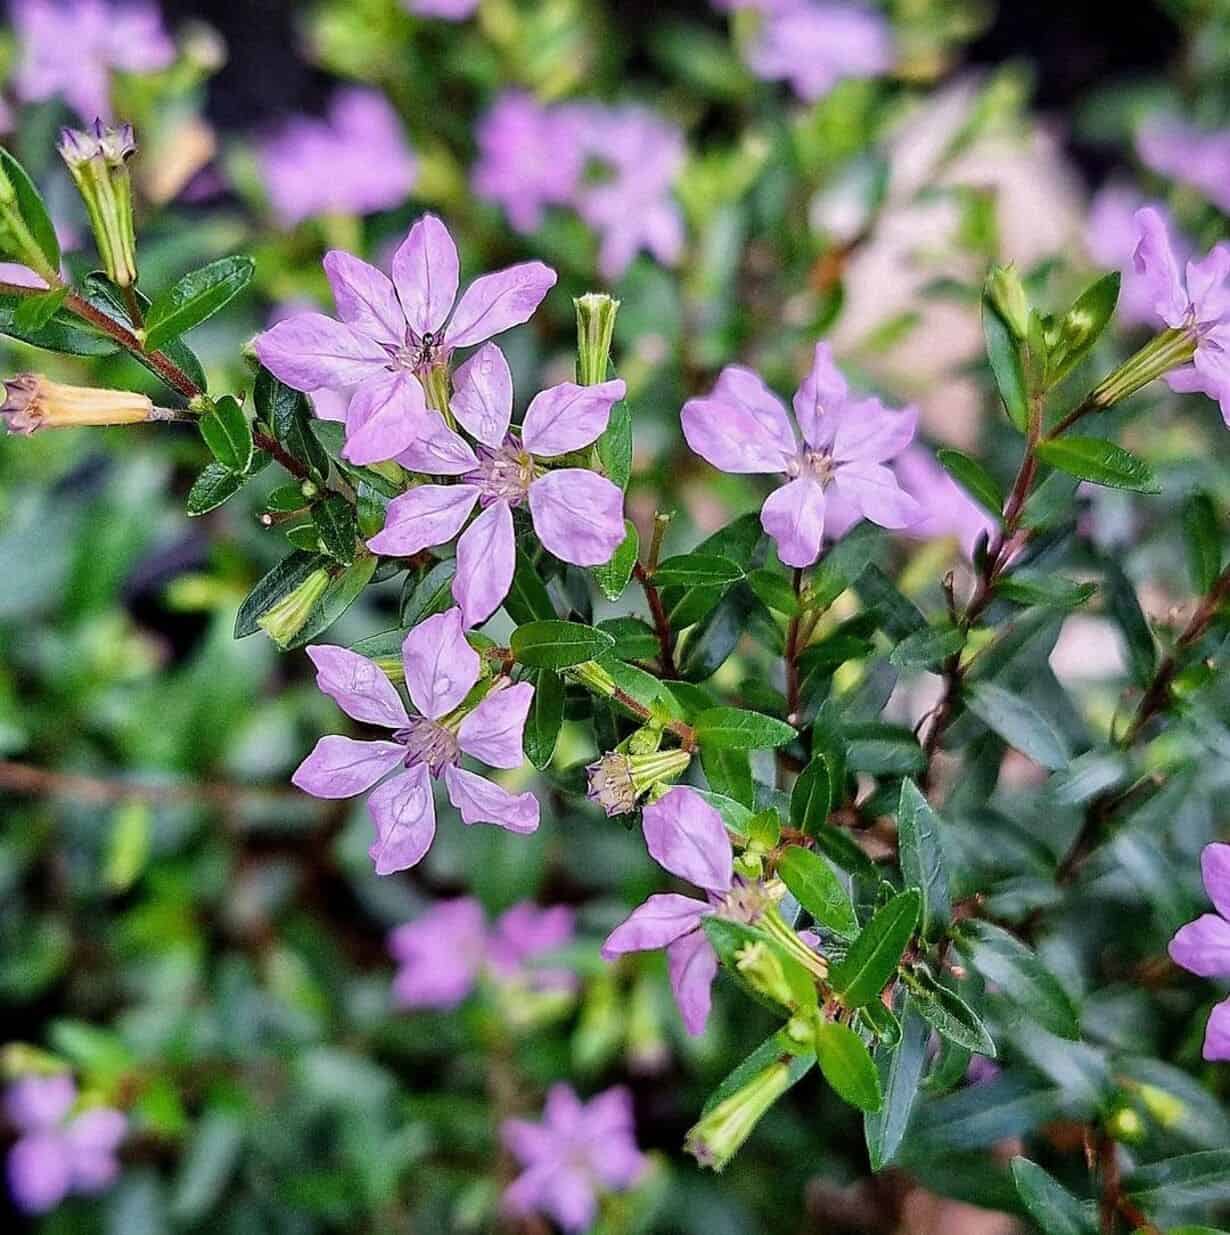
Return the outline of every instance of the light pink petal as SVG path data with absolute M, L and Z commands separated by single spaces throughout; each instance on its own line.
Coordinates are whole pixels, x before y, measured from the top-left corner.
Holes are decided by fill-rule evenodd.
M 307 393 L 323 388 L 348 389 L 388 368 L 388 355 L 376 341 L 340 322 L 319 313 L 304 313 L 285 319 L 258 336 L 254 343 L 256 354 L 263 365 L 281 381 L 295 389 Z
M 419 338 L 427 334 L 439 335 L 457 295 L 459 264 L 457 249 L 445 225 L 434 215 L 426 214 L 414 224 L 393 257 L 392 276 L 406 320 Z
M 394 729 L 400 728 L 407 723 L 408 718 L 400 697 L 386 675 L 369 659 L 348 649 L 331 645 L 312 645 L 305 650 L 317 670 L 316 686 L 330 697 L 349 715 L 357 720 Z
M 609 935 L 602 946 L 601 954 L 608 961 L 629 952 L 651 950 L 665 947 L 689 932 L 697 930 L 701 919 L 711 910 L 707 903 L 693 898 L 673 893 L 660 893 L 652 895 Z
M 775 540 L 779 559 L 788 566 L 803 567 L 812 565 L 819 556 L 825 525 L 825 492 L 818 482 L 808 477 L 802 477 L 778 488 L 766 500 L 761 511 L 761 522 L 767 534 Z
M 881 464 L 858 461 L 839 465 L 834 474 L 833 487 L 842 496 L 856 506 L 865 518 L 885 528 L 906 528 L 920 518 L 923 512 L 919 503 L 902 488 L 893 472 Z
M 1201 868 L 1204 887 L 1217 911 L 1225 918 L 1230 920 L 1230 843 L 1211 843 L 1204 848 L 1201 855 Z
M 404 774 L 391 778 L 372 792 L 368 799 L 368 806 L 376 827 L 376 840 L 369 849 L 369 856 L 374 860 L 376 873 L 382 876 L 410 868 L 419 862 L 429 849 L 435 833 L 435 814 L 429 769 L 420 763 L 407 769 Z
M 1208 1020 L 1203 1048 L 1203 1056 L 1206 1061 L 1215 1062 L 1230 1062 L 1230 998 L 1215 1005 Z
M 563 1231 L 578 1234 L 591 1230 L 598 1215 L 598 1203 L 595 1191 L 587 1170 L 579 1166 L 570 1165 L 568 1159 L 564 1157 L 556 1170 L 544 1199 L 543 1209 Z
M 76 1100 L 77 1090 L 71 1074 L 64 1072 L 46 1076 L 27 1076 L 14 1081 L 5 1092 L 4 1109 L 8 1119 L 18 1130 L 29 1132 L 58 1128 Z
M 547 1158 L 551 1154 L 555 1139 L 553 1131 L 542 1124 L 522 1119 L 513 1118 L 504 1120 L 500 1126 L 500 1135 L 502 1143 L 520 1163 L 527 1164 Z
M 1202 259 L 1188 261 L 1186 268 L 1186 280 L 1188 296 L 1195 310 L 1197 320 L 1202 323 L 1221 322 L 1230 312 L 1230 289 L 1227 285 L 1227 280 L 1230 275 L 1230 247 L 1223 243 L 1217 245 Z
M 812 368 L 794 395 L 793 406 L 796 418 L 805 440 L 814 449 L 826 449 L 833 440 L 834 414 L 845 405 L 848 397 L 848 383 L 834 362 L 830 345 L 824 341 L 815 346 Z
M 740 365 L 730 365 L 721 370 L 710 397 L 737 407 L 751 417 L 764 437 L 786 455 L 792 455 L 797 450 L 797 439 L 782 401 L 767 385 L 756 371 Z
M 880 463 L 895 457 L 909 446 L 915 435 L 918 411 L 912 407 L 900 412 L 891 411 L 874 397 L 851 401 L 842 407 L 836 417 L 831 449 L 832 457 L 839 462 L 857 461 Z
M 729 890 L 733 876 L 733 849 L 720 814 L 694 790 L 686 786 L 676 786 L 643 811 L 643 830 L 649 854 L 667 871 L 707 891 L 722 892 Z
M 408 556 L 425 548 L 449 542 L 460 530 L 480 496 L 478 488 L 467 484 L 437 485 L 429 484 L 410 489 L 393 500 L 387 509 L 385 528 L 366 543 L 373 552 L 392 556 Z
M 465 638 L 460 609 L 454 607 L 425 619 L 410 631 L 403 642 L 402 653 L 408 691 L 411 699 L 420 714 L 434 720 L 446 715 L 460 704 L 479 679 L 482 660 Z
M 501 445 L 509 429 L 513 405 L 513 384 L 511 372 L 502 350 L 494 344 L 487 343 L 457 369 L 450 407 L 460 424 L 477 440 L 493 448 Z
M 491 691 L 461 723 L 458 733 L 459 744 L 464 752 L 493 767 L 508 769 L 519 767 L 523 761 L 523 732 L 534 691 L 533 684 L 522 682 Z
M 612 406 L 626 395 L 626 386 L 622 380 L 617 379 L 590 386 L 563 383 L 541 392 L 532 399 L 522 425 L 522 441 L 525 448 L 537 456 L 549 458 L 577 450 L 592 443 L 607 427 Z
M 412 444 L 425 427 L 427 410 L 424 392 L 417 378 L 411 373 L 400 371 L 381 374 L 364 382 L 352 396 L 346 415 L 346 441 L 341 454 L 350 462 L 363 465 L 393 458 Z
M 727 368 L 711 395 L 687 400 L 681 412 L 682 429 L 690 449 L 718 469 L 731 473 L 782 473 L 797 450 L 784 409 L 764 387 L 764 392 L 773 403 L 763 402 L 752 406 L 746 399 L 737 400 L 732 393 L 737 389 L 747 394 L 754 381 L 761 388 L 760 379 L 746 370 Z M 775 407 L 776 416 L 769 414 L 769 407 Z
M 613 482 L 588 470 L 568 468 L 550 471 L 530 484 L 528 499 L 534 527 L 544 547 L 562 560 L 580 566 L 594 566 L 607 562 L 624 539 L 623 493 Z
M 445 338 L 451 347 L 468 346 L 482 342 L 529 319 L 556 281 L 555 271 L 540 262 L 527 262 L 475 279 L 462 295 L 448 326 Z
M 408 470 L 419 474 L 452 476 L 466 474 L 478 468 L 478 460 L 467 442 L 446 425 L 440 412 L 428 408 L 421 433 L 415 441 L 397 457 L 397 461 Z
M 400 763 L 405 753 L 404 747 L 397 743 L 385 741 L 360 741 L 337 735 L 330 735 L 321 738 L 292 775 L 292 784 L 318 798 L 346 798 L 364 792 Z
M 718 957 L 702 930 L 697 930 L 671 943 L 667 949 L 669 979 L 687 1032 L 695 1037 L 704 1031 L 711 1005 L 711 988 L 718 968 Z
M 62 1135 L 48 1131 L 28 1134 L 20 1138 L 7 1153 L 7 1175 L 10 1192 L 17 1207 L 25 1213 L 40 1214 L 54 1209 L 65 1197 L 71 1184 L 71 1160 L 69 1148 Z
M 1214 914 L 1205 914 L 1178 930 L 1170 943 L 1168 951 L 1174 963 L 1201 977 L 1230 977 L 1230 921 Z
M 515 565 L 515 543 L 512 514 L 507 502 L 497 501 L 478 516 L 458 541 L 456 555 L 457 568 L 452 587 L 452 594 L 461 607 L 464 624 L 468 628 L 481 624 L 499 608 L 511 586 Z
M 539 827 L 540 805 L 532 793 L 513 794 L 483 777 L 456 766 L 451 766 L 445 770 L 445 781 L 450 801 L 459 812 L 464 824 L 491 823 L 520 834 L 532 833 Z
M 393 347 L 405 346 L 406 321 L 392 283 L 385 274 L 370 264 L 341 250 L 332 250 L 326 254 L 323 264 L 341 320 L 366 336 Z
M 1133 256 L 1134 269 L 1140 277 L 1154 310 L 1169 326 L 1178 327 L 1184 323 L 1189 305 L 1188 297 L 1183 287 L 1178 266 L 1164 218 L 1155 208 L 1146 207 L 1136 212 L 1135 219 L 1140 238 Z

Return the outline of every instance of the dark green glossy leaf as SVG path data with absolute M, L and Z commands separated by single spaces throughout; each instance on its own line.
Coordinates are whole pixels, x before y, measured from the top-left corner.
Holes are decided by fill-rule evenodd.
M 212 462 L 206 466 L 194 483 L 187 498 L 186 511 L 189 516 L 200 516 L 222 505 L 244 485 L 244 478 L 217 462 Z
M 153 299 L 145 318 L 145 342 L 148 350 L 156 351 L 216 313 L 242 291 L 251 280 L 255 267 L 253 260 L 245 256 L 233 256 L 218 260 L 185 275 L 170 288 Z
M 884 1099 L 882 1111 L 868 1115 L 865 1121 L 865 1134 L 872 1171 L 879 1171 L 893 1160 L 905 1135 L 917 1096 L 927 1055 L 929 1032 L 926 1023 L 918 1014 L 907 997 L 901 1010 L 901 1039 L 896 1049 L 878 1048 L 876 1058 Z
M 534 674 L 534 693 L 524 730 L 524 751 L 536 768 L 543 769 L 549 765 L 553 757 L 564 715 L 565 690 L 561 676 L 544 668 Z
M 1046 1235 L 1095 1235 L 1097 1224 L 1085 1206 L 1046 1171 L 1023 1157 L 1015 1157 L 1011 1164 L 1012 1175 L 1022 1200 L 1030 1215 Z
M 713 554 L 691 553 L 669 558 L 662 562 L 653 573 L 653 582 L 659 587 L 728 587 L 743 578 L 743 569 L 728 559 Z
M 877 997 L 894 975 L 919 919 L 922 897 L 915 888 L 900 893 L 881 907 L 852 943 L 846 957 L 831 969 L 830 983 L 834 992 L 847 1007 L 859 1007 Z
M 985 345 L 988 359 L 1000 397 L 1014 426 L 1023 434 L 1027 431 L 1029 419 L 1028 398 L 1021 345 L 988 296 L 984 295 L 982 305 L 982 321 Z
M 1147 493 L 1158 493 L 1160 489 L 1152 470 L 1146 462 L 1118 445 L 1100 438 L 1086 437 L 1064 437 L 1039 443 L 1035 451 L 1040 460 L 1068 474 L 1099 485 Z
M 823 1021 L 817 1025 L 815 1040 L 816 1054 L 823 1075 L 832 1089 L 847 1102 L 866 1113 L 881 1110 L 883 1100 L 878 1072 L 867 1047 L 859 1036 L 845 1024 Z
M 625 537 L 612 556 L 609 562 L 592 568 L 593 577 L 606 598 L 611 601 L 617 601 L 628 586 L 639 554 L 639 535 L 635 526 L 630 520 L 625 520 Z
M 353 561 L 356 553 L 358 532 L 355 507 L 341 495 L 334 493 L 328 495 L 313 507 L 313 518 L 323 551 L 346 566 Z
M 939 462 L 965 492 L 998 520 L 1001 515 L 1005 501 L 1004 495 L 998 483 L 979 461 L 953 448 L 941 448 L 935 453 Z
M 795 730 L 783 722 L 757 712 L 727 707 L 709 708 L 697 717 L 694 725 L 697 742 L 703 746 L 708 745 L 716 749 L 750 750 L 775 748 L 791 740 L 795 735 Z
M 811 759 L 797 778 L 791 792 L 790 813 L 792 825 L 809 835 L 815 835 L 826 822 L 840 788 L 833 783 L 833 767 L 822 752 Z
M 992 682 L 980 682 L 966 694 L 966 703 L 970 711 L 1006 742 L 1044 767 L 1053 770 L 1061 770 L 1068 765 L 1070 754 L 1065 739 L 1050 721 L 1029 701 Z
M 801 846 L 793 845 L 786 848 L 779 859 L 777 872 L 795 898 L 820 926 L 844 938 L 853 938 L 858 932 L 858 922 L 849 892 L 824 858 Z
M 559 670 L 602 656 L 614 646 L 614 639 L 603 631 L 583 624 L 551 619 L 530 622 L 520 626 L 513 632 L 510 643 L 513 656 L 517 662 L 532 668 Z
M 965 637 L 963 630 L 950 624 L 940 626 L 929 626 L 906 637 L 894 647 L 889 657 L 890 663 L 905 672 L 930 668 L 939 665 L 953 655 L 959 653 L 964 645 Z
M 1193 493 L 1184 502 L 1182 514 L 1183 533 L 1189 571 L 1194 591 L 1202 596 L 1210 590 L 1221 571 L 1222 559 L 1222 543 L 1216 507 L 1211 497 L 1204 493 Z
M 950 893 L 940 837 L 941 821 L 924 796 L 911 779 L 902 782 L 898 814 L 898 838 L 899 860 L 906 887 L 915 887 L 924 895 L 920 929 L 925 935 L 947 924 L 951 915 Z
M 218 462 L 237 474 L 244 474 L 252 463 L 254 447 L 251 427 L 241 405 L 234 397 L 227 395 L 218 399 L 212 409 L 201 416 L 198 422 L 202 437 Z

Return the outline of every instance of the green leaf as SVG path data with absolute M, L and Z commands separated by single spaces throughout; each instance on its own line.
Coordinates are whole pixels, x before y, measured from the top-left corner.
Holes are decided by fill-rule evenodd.
M 979 461 L 953 448 L 941 448 L 935 453 L 939 462 L 965 492 L 998 520 L 1001 516 L 1005 502 L 1005 497 L 998 483 Z
M 921 773 L 926 768 L 926 757 L 912 731 L 907 728 L 876 722 L 845 726 L 845 736 L 847 741 L 846 760 L 850 769 L 886 776 L 902 776 Z
M 845 830 L 826 824 L 813 834 L 817 850 L 839 867 L 857 877 L 873 883 L 878 879 L 877 868 L 865 852 Z
M 251 427 L 241 405 L 233 396 L 227 395 L 218 399 L 212 409 L 200 417 L 198 424 L 201 434 L 217 461 L 237 474 L 243 475 L 251 465 L 254 447 Z
M 834 992 L 846 1007 L 859 1007 L 877 997 L 893 976 L 918 922 L 922 903 L 922 894 L 915 889 L 908 889 L 894 897 L 877 912 L 851 945 L 846 957 L 831 969 L 830 983 Z
M 938 665 L 953 655 L 959 653 L 964 645 L 965 635 L 961 629 L 950 624 L 939 626 L 929 626 L 908 636 L 895 646 L 889 656 L 890 663 L 904 671 L 915 671 Z
M 747 751 L 701 747 L 701 761 L 703 770 L 710 787 L 714 792 L 730 797 L 751 808 L 754 802 L 755 786 L 753 779 L 749 753 Z
M 451 558 L 437 562 L 429 570 L 418 576 L 408 575 L 401 600 L 400 619 L 403 627 L 411 628 L 426 618 L 444 611 L 454 603 L 451 590 L 456 571 L 456 560 Z
M 509 644 L 515 661 L 532 668 L 559 670 L 600 657 L 614 646 L 614 639 L 603 631 L 582 624 L 551 619 L 530 622 L 519 626 L 513 633 Z
M 326 591 L 311 612 L 303 628 L 286 645 L 287 650 L 303 646 L 332 626 L 361 594 L 371 580 L 380 560 L 375 555 L 364 552 L 331 581 Z
M 687 588 L 702 587 L 728 587 L 743 578 L 744 573 L 741 567 L 728 559 L 716 555 L 701 553 L 693 553 L 672 557 L 664 561 L 657 567 L 652 576 L 654 584 L 660 587 L 682 586 Z
M 170 1212 L 177 1223 L 192 1224 L 203 1218 L 213 1209 L 227 1188 L 228 1182 L 239 1163 L 244 1140 L 244 1125 L 237 1115 L 218 1107 L 207 1110 L 196 1126 L 183 1154 L 173 1188 Z
M 21 164 L 6 150 L 0 147 L 0 167 L 15 191 L 17 211 L 49 266 L 53 271 L 59 271 L 61 264 L 61 252 L 54 225 L 42 195 Z M 18 261 L 25 261 L 22 254 L 13 252 Z
M 951 915 L 950 893 L 940 838 L 941 822 L 925 797 L 911 779 L 902 782 L 898 813 L 898 845 L 901 870 L 906 886 L 916 888 L 924 895 L 920 929 L 924 935 L 947 924 Z
M 30 297 L 16 294 L 0 294 L 0 333 L 45 350 L 73 355 L 90 356 L 108 356 L 122 350 L 114 340 L 74 316 L 62 307 L 35 331 L 19 325 L 18 316 L 23 306 Z
M 1019 1194 L 1030 1215 L 1046 1235 L 1095 1235 L 1097 1228 L 1085 1206 L 1046 1171 L 1023 1157 L 1018 1156 L 1012 1160 L 1011 1171 Z
M 1133 1200 L 1146 1205 L 1159 1207 L 1209 1205 L 1230 1201 L 1230 1149 L 1214 1149 L 1189 1154 L 1148 1164 L 1137 1169 L 1125 1180 L 1124 1189 Z
M 244 478 L 217 462 L 210 462 L 196 479 L 188 495 L 186 506 L 187 514 L 193 517 L 202 515 L 222 505 L 244 485 Z
M 597 624 L 598 628 L 611 635 L 616 640 L 611 655 L 623 660 L 648 660 L 656 656 L 659 650 L 659 643 L 655 632 L 643 620 L 633 617 L 621 617 L 603 620 Z
M 234 638 L 239 639 L 259 632 L 257 620 L 275 604 L 292 591 L 326 561 L 319 553 L 296 551 L 281 561 L 259 580 L 242 602 L 236 615 Z
M 1119 296 L 1121 276 L 1119 272 L 1111 272 L 1101 277 L 1082 292 L 1060 323 L 1056 340 L 1050 351 L 1049 363 L 1051 384 L 1058 383 L 1086 356 L 1095 344 L 1113 315 Z
M 84 294 L 89 302 L 113 319 L 132 329 L 133 322 L 122 292 L 102 272 L 91 272 L 83 281 Z M 162 349 L 162 353 L 203 392 L 207 390 L 207 379 L 200 361 L 188 346 L 180 340 L 173 340 Z M 130 353 L 131 357 L 147 369 L 177 393 L 178 389 L 170 384 L 146 353 Z M 138 289 L 133 289 L 135 297 L 143 313 L 149 311 L 150 299 Z
M 877 623 L 893 641 L 902 641 L 914 633 L 928 629 L 926 618 L 914 603 L 902 594 L 893 582 L 879 566 L 871 564 L 862 572 L 854 588 L 866 605 L 874 612 Z
M 549 765 L 553 757 L 564 715 L 565 690 L 563 682 L 559 675 L 543 668 L 534 674 L 534 692 L 524 729 L 523 745 L 526 755 L 540 771 Z
M 1103 563 L 1105 600 L 1108 612 L 1123 633 L 1133 680 L 1140 686 L 1146 686 L 1154 675 L 1158 662 L 1158 649 L 1148 621 L 1144 614 L 1134 587 L 1119 563 L 1106 558 Z
M 998 1056 L 995 1043 L 981 1019 L 958 994 L 935 979 L 924 966 L 908 974 L 908 983 L 915 1006 L 921 1016 L 943 1037 L 972 1052 L 991 1058 Z
M 145 342 L 147 350 L 156 351 L 219 311 L 246 287 L 253 275 L 256 263 L 248 256 L 233 256 L 218 260 L 185 275 L 170 288 L 154 298 L 145 317 Z
M 800 601 L 794 590 L 791 580 L 777 570 L 765 569 L 751 571 L 747 576 L 747 582 L 759 599 L 771 609 L 791 617 L 797 616 L 801 611 Z
M 995 590 L 996 596 L 1025 606 L 1042 606 L 1055 609 L 1070 610 L 1081 607 L 1093 597 L 1097 590 L 1096 584 L 1090 582 L 1080 583 L 1068 579 L 1060 575 L 1031 570 L 1019 570 L 997 582 Z
M 717 749 L 749 750 L 776 748 L 796 737 L 796 731 L 785 723 L 760 713 L 728 707 L 714 707 L 701 712 L 694 724 L 696 739 L 702 746 L 708 744 Z
M 639 534 L 634 524 L 629 520 L 625 520 L 625 537 L 608 562 L 591 568 L 591 573 L 606 598 L 611 601 L 617 601 L 628 586 L 639 554 Z
M 631 476 L 633 455 L 632 415 L 627 401 L 623 400 L 612 407 L 607 427 L 598 439 L 595 447 L 603 470 L 607 477 L 622 490 L 626 490 Z
M 958 938 L 958 945 L 979 975 L 999 988 L 999 993 L 1037 1023 L 1059 1036 L 1073 1040 L 1079 1038 L 1079 1023 L 1076 1011 L 1060 983 L 1036 954 L 1003 928 L 984 921 L 974 920 L 965 924 Z
M 310 468 L 319 481 L 327 476 L 329 468 L 329 456 L 311 428 L 313 413 L 306 395 L 287 386 L 262 366 L 256 377 L 253 392 L 253 399 L 256 415 L 270 427 L 275 438 L 292 455 Z
M 834 784 L 832 763 L 822 753 L 813 757 L 798 776 L 791 792 L 790 815 L 792 825 L 807 834 L 814 836 L 826 822 L 840 787 Z
M 323 551 L 339 562 L 348 565 L 354 560 L 358 533 L 355 508 L 340 494 L 330 494 L 313 507 L 313 518 Z
M 1022 433 L 1027 432 L 1029 420 L 1028 396 L 1026 386 L 1022 353 L 1018 341 L 985 292 L 982 302 L 982 322 L 987 356 L 1001 399 L 1014 426 Z
M 1182 524 L 1189 571 L 1194 591 L 1201 595 L 1209 592 L 1221 571 L 1222 547 L 1218 518 L 1214 502 L 1207 493 L 1194 493 L 1185 500 L 1182 512 Z
M 873 524 L 863 521 L 833 545 L 817 564 L 812 573 L 809 589 L 809 604 L 821 610 L 828 608 L 839 595 L 858 582 L 883 542 L 883 532 Z
M 545 585 L 530 558 L 518 547 L 512 585 L 503 605 L 509 616 L 520 625 L 540 620 L 555 620 L 556 614 Z
M 865 1043 L 849 1026 L 835 1022 L 821 1021 L 817 1024 L 815 1039 L 816 1055 L 823 1075 L 830 1086 L 843 1100 L 865 1112 L 880 1111 L 883 1101 L 878 1072 Z
M 769 1065 L 779 1060 L 788 1061 L 788 1087 L 797 1083 L 817 1063 L 813 1053 L 796 1054 L 797 1046 L 785 1039 L 779 1030 L 771 1035 L 732 1070 L 706 1098 L 702 1108 L 703 1115 L 737 1091 Z
M 786 848 L 779 859 L 777 872 L 794 897 L 819 925 L 846 939 L 853 938 L 858 932 L 858 921 L 849 892 L 823 857 L 801 846 L 793 845 Z
M 877 1063 L 885 1101 L 880 1112 L 867 1115 L 865 1122 L 865 1136 L 872 1170 L 878 1172 L 892 1161 L 905 1135 L 917 1096 L 927 1053 L 929 1034 L 927 1024 L 918 1014 L 908 996 L 902 1007 L 901 1022 L 901 1041 L 894 1051 L 882 1046 L 877 1051 Z
M 1070 757 L 1065 739 L 1030 702 L 992 682 L 980 682 L 967 693 L 966 702 L 968 709 L 1006 742 L 1047 769 L 1061 770 L 1067 767 Z
M 63 286 L 42 294 L 32 295 L 21 298 L 13 315 L 13 326 L 24 334 L 34 334 L 43 330 L 62 307 L 70 291 L 69 287 Z
M 1063 437 L 1040 442 L 1036 448 L 1036 455 L 1044 462 L 1068 474 L 1099 485 L 1147 493 L 1160 493 L 1160 488 L 1150 467 L 1144 460 L 1112 442 L 1092 437 Z

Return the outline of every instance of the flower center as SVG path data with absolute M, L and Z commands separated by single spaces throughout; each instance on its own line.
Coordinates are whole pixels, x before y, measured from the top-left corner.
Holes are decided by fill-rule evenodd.
M 788 465 L 787 474 L 793 479 L 808 477 L 820 484 L 822 488 L 828 486 L 832 479 L 836 468 L 835 462 L 829 452 L 804 448 Z
M 421 763 L 426 765 L 433 777 L 438 777 L 446 767 L 456 765 L 460 759 L 460 747 L 456 734 L 443 724 L 425 717 L 413 717 L 407 726 L 395 732 L 392 738 L 406 747 L 404 764 L 407 768 Z
M 498 449 L 478 445 L 479 465 L 474 479 L 480 489 L 480 500 L 484 507 L 502 499 L 512 507 L 522 503 L 537 473 L 532 457 L 515 439 L 509 437 Z
M 444 358 L 447 352 L 442 335 L 427 334 L 420 337 L 407 329 L 405 342 L 400 346 L 384 345 L 390 361 L 390 368 L 412 372 L 420 376 L 426 373 Z
M 746 883 L 737 878 L 731 889 L 716 902 L 715 911 L 722 918 L 747 924 L 754 924 L 769 906 L 775 903 L 761 882 Z

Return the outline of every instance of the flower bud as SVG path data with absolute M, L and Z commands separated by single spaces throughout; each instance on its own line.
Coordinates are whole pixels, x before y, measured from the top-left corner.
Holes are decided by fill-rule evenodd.
M 1138 1143 L 1144 1139 L 1145 1129 L 1144 1123 L 1137 1111 L 1129 1106 L 1120 1106 L 1111 1113 L 1106 1122 L 1106 1132 L 1113 1140 L 1128 1144 Z
M 12 432 L 29 434 L 39 429 L 138 423 L 156 418 L 152 400 L 143 394 L 127 391 L 73 386 L 55 382 L 39 374 L 26 373 L 4 382 L 5 398 L 0 407 L 0 417 Z
M 1148 1113 L 1164 1128 L 1168 1129 L 1179 1126 L 1187 1114 L 1187 1106 L 1181 1099 L 1156 1086 L 1149 1084 L 1140 1084 L 1134 1087 L 1134 1092 Z
M 993 266 L 986 282 L 986 292 L 989 299 L 1014 335 L 1021 340 L 1026 339 L 1029 333 L 1030 309 L 1029 302 L 1019 275 L 1014 266 L 1010 264 L 1005 266 Z
M 604 293 L 590 293 L 574 299 L 577 320 L 578 342 L 577 380 L 580 385 L 596 385 L 606 380 L 616 315 L 621 302 Z
M 777 953 L 762 941 L 743 945 L 735 954 L 736 969 L 741 976 L 753 989 L 785 1007 L 793 1007 L 795 999 L 784 968 Z
M 721 1170 L 746 1140 L 760 1119 L 790 1086 L 789 1068 L 786 1062 L 778 1060 L 758 1073 L 732 1094 L 703 1115 L 687 1134 L 684 1147 L 701 1165 Z
M 1188 364 L 1195 354 L 1197 339 L 1194 330 L 1186 328 L 1175 328 L 1163 331 L 1104 379 L 1087 398 L 1086 402 L 1091 409 L 1102 410 L 1120 402 L 1171 370 Z
M 614 697 L 617 687 L 613 677 L 595 661 L 587 661 L 570 667 L 564 671 L 564 676 L 597 694 L 609 698 Z
M 110 127 L 97 120 L 90 130 L 63 129 L 57 147 L 85 203 L 104 270 L 113 283 L 122 288 L 134 286 L 137 279 L 132 190 L 127 161 L 137 148 L 131 124 Z
M 258 624 L 280 648 L 285 649 L 306 623 L 312 611 L 332 581 L 329 572 L 323 568 L 318 568 L 310 573 L 298 586 L 270 608 L 258 620 Z
M 610 751 L 588 767 L 588 797 L 601 805 L 608 816 L 629 813 L 640 798 L 662 782 L 676 777 L 686 770 L 691 761 L 691 752 L 675 749 L 634 755 Z

